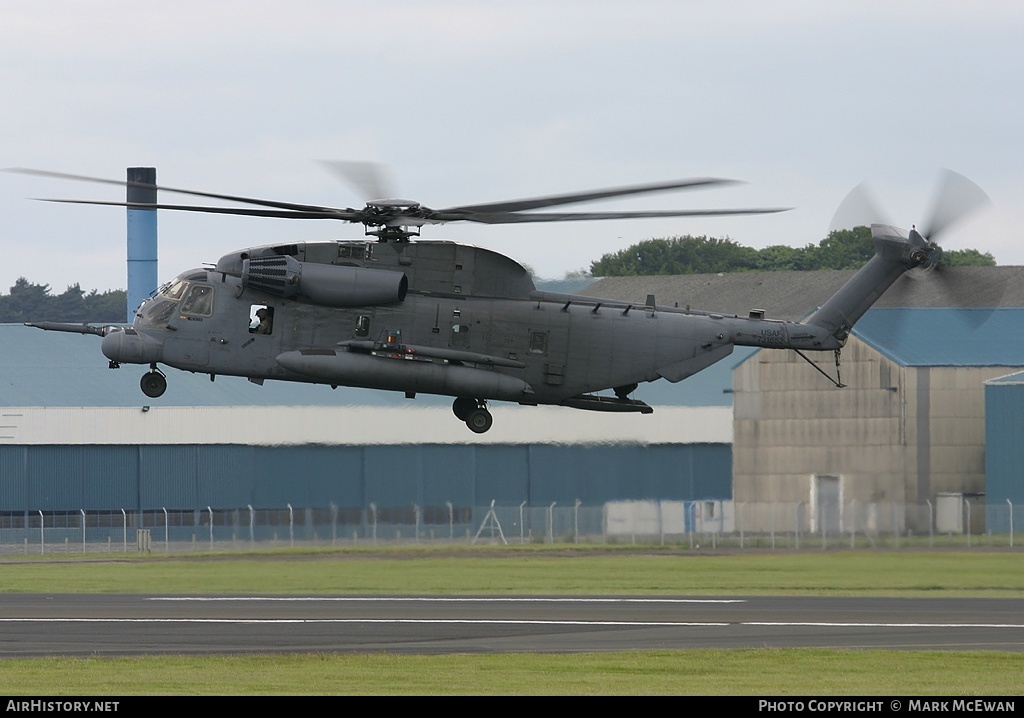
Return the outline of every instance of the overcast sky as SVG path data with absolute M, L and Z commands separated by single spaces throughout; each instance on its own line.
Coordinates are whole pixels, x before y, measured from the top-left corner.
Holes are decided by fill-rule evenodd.
M 870 183 L 889 220 L 901 226 L 924 222 L 938 171 L 948 167 L 976 181 L 994 202 L 942 238 L 945 246 L 989 250 L 1000 264 L 1024 264 L 1024 6 L 1018 0 L 960 1 L 683 0 L 476 2 L 466 0 L 178 1 L 160 4 L 109 0 L 5 0 L 0 7 L 0 164 L 123 179 L 128 166 L 155 166 L 158 182 L 169 186 L 332 206 L 359 206 L 366 198 L 322 168 L 321 159 L 369 160 L 388 166 L 393 193 L 438 207 L 698 176 L 737 178 L 744 185 L 582 206 L 615 209 L 786 206 L 793 211 L 767 216 L 495 226 L 454 224 L 425 228 L 424 237 L 468 242 L 501 251 L 554 279 L 642 239 L 687 234 L 725 235 L 749 247 L 820 242 L 845 194 L 863 180 Z M 20 275 L 60 292 L 72 283 L 99 290 L 125 287 L 125 213 L 122 209 L 33 202 L 36 197 L 124 200 L 123 189 L 0 173 L 0 289 L 4 294 Z M 362 227 L 337 223 L 162 213 L 159 218 L 161 281 L 242 247 L 269 242 L 362 237 Z

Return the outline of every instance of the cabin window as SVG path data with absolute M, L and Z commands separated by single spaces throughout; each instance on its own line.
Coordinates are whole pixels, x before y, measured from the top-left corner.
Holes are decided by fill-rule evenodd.
M 261 304 L 256 304 L 250 306 L 249 323 L 249 332 L 257 334 L 268 335 L 272 334 L 273 328 L 274 312 L 274 308 L 270 306 Z
M 338 256 L 342 259 L 353 259 L 362 260 L 367 259 L 369 254 L 366 247 L 364 246 L 339 245 L 338 252 Z
M 542 332 L 532 332 L 531 337 L 529 350 L 531 353 L 544 354 L 547 352 L 548 332 Z
M 369 335 L 370 327 L 370 317 L 367 315 L 359 315 L 356 320 L 355 332 L 356 336 L 364 337 Z
M 204 316 L 208 316 L 212 314 L 213 304 L 213 288 L 208 285 L 197 284 L 192 286 L 181 306 L 181 312 L 185 314 Z

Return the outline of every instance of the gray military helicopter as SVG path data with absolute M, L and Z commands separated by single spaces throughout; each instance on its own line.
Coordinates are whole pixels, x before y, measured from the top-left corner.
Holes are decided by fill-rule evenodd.
M 756 309 L 746 317 L 657 305 L 652 295 L 644 304 L 538 291 L 525 267 L 498 252 L 454 242 L 418 240 L 422 226 L 456 221 L 492 224 L 770 213 L 782 208 L 702 210 L 539 212 L 535 210 L 607 198 L 723 185 L 729 180 L 701 178 L 436 209 L 404 199 L 376 199 L 359 208 L 322 207 L 31 170 L 16 171 L 169 192 L 249 205 L 241 207 L 77 200 L 52 201 L 251 216 L 338 220 L 365 225 L 367 239 L 278 243 L 230 252 L 211 267 L 186 270 L 141 303 L 131 326 L 96 326 L 42 322 L 30 325 L 43 329 L 99 335 L 111 369 L 126 363 L 149 365 L 140 386 L 147 397 L 161 397 L 168 385 L 160 364 L 189 372 L 244 377 L 255 383 L 280 380 L 398 391 L 413 399 L 417 393 L 451 396 L 454 415 L 477 434 L 493 426 L 488 401 L 564 406 L 583 410 L 652 413 L 650 405 L 629 396 L 641 382 L 678 382 L 727 357 L 737 345 L 838 354 L 846 342 L 852 326 L 901 274 L 926 264 L 936 246 L 930 239 L 943 227 L 907 232 L 882 223 L 870 226 L 877 253 L 835 295 L 802 322 L 772 320 Z

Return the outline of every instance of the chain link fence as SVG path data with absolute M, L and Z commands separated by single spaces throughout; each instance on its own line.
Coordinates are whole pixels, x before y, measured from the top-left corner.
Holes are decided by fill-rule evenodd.
M 978 548 L 1024 548 L 1024 505 L 983 503 L 958 495 L 958 500 L 917 505 L 884 503 L 813 506 L 802 503 L 747 503 L 717 500 L 697 501 L 626 501 L 594 506 L 552 504 L 545 506 L 457 506 L 447 502 L 443 506 L 343 507 L 226 508 L 44 512 L 0 512 L 0 555 L 179 553 L 193 551 L 243 551 L 276 548 L 475 544 L 625 544 L 675 546 L 696 549 L 894 549 L 927 547 Z

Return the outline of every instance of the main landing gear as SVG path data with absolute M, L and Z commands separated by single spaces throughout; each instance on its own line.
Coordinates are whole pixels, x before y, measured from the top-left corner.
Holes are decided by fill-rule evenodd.
M 493 423 L 493 418 L 487 408 L 486 400 L 463 397 L 458 397 L 453 402 L 452 409 L 457 418 L 465 422 L 469 429 L 475 433 L 482 434 L 489 430 Z
M 140 383 L 141 389 L 146 396 L 153 398 L 161 396 L 165 391 L 167 386 L 167 382 L 164 374 L 157 369 L 156 363 L 151 364 L 151 370 L 142 376 Z

